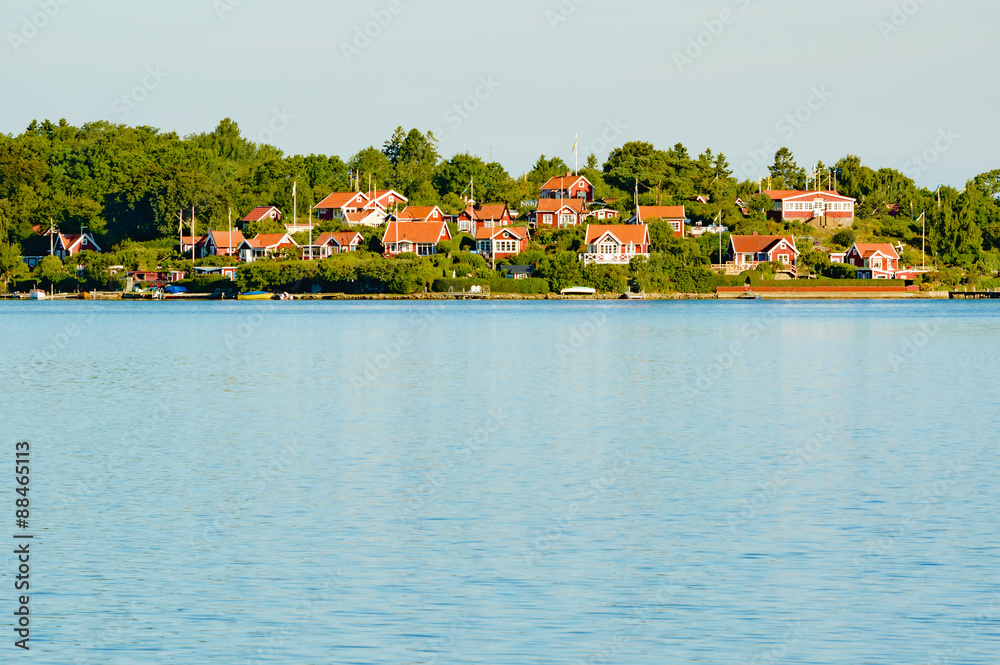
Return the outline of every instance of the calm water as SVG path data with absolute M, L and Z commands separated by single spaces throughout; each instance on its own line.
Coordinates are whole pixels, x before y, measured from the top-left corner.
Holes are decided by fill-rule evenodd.
M 652 663 L 995 664 L 1000 644 L 1000 531 L 997 527 L 1000 309 L 996 303 L 351 303 L 0 303 L 2 445 L 9 456 L 19 438 L 33 443 L 33 663 Z M 1 612 L 10 618 L 13 562 L 3 553 Z M 13 498 L 9 475 L 0 492 Z M 7 627 L 2 652 L 12 654 Z

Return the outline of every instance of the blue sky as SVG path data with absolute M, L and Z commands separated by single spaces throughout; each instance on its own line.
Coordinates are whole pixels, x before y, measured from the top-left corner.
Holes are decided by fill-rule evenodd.
M 348 158 L 366 145 L 381 145 L 397 125 L 437 131 L 443 157 L 466 151 L 499 161 L 515 176 L 529 169 L 540 154 L 561 156 L 572 166 L 574 135 L 579 135 L 581 162 L 591 150 L 603 161 L 609 149 L 630 140 L 647 140 L 664 149 L 680 141 L 695 155 L 707 147 L 726 154 L 737 175 L 753 178 L 765 171 L 776 146 L 788 145 L 802 166 L 857 153 L 868 166 L 899 168 L 930 188 L 941 182 L 959 186 L 972 176 L 1000 166 L 1000 134 L 993 129 L 1000 96 L 992 78 L 1000 57 L 991 30 L 1000 20 L 1000 4 L 970 0 L 710 0 L 706 2 L 573 0 L 485 2 L 480 0 L 363 0 L 349 3 L 312 0 L 175 0 L 169 3 L 135 0 L 6 0 L 0 8 L 0 72 L 5 102 L 0 108 L 0 131 L 16 135 L 34 118 L 65 118 L 75 124 L 101 119 L 188 133 L 209 131 L 224 117 L 233 117 L 249 138 L 268 140 L 288 153 L 326 153 Z

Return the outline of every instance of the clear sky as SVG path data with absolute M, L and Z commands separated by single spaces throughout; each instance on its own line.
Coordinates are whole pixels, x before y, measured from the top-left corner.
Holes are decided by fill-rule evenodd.
M 267 140 L 287 152 L 336 154 L 345 159 L 367 145 L 381 146 L 397 125 L 437 132 L 443 157 L 466 151 L 499 161 L 515 176 L 528 170 L 540 154 L 560 156 L 572 166 L 574 135 L 579 135 L 581 163 L 592 150 L 602 161 L 610 148 L 631 140 L 648 140 L 663 149 L 682 141 L 694 155 L 708 147 L 725 153 L 738 176 L 757 178 L 780 145 L 790 146 L 801 166 L 857 153 L 867 166 L 899 168 L 930 188 L 941 182 L 959 186 L 978 173 L 1000 167 L 1000 133 L 994 130 L 1000 93 L 994 81 L 1000 54 L 993 32 L 1000 21 L 1000 3 L 984 0 L 626 0 L 618 3 L 605 0 L 358 0 L 354 2 L 307 0 L 5 0 L 0 8 L 1 131 L 17 135 L 35 118 L 66 119 L 75 124 L 101 119 L 186 134 L 212 130 L 221 118 L 232 117 L 250 138 Z

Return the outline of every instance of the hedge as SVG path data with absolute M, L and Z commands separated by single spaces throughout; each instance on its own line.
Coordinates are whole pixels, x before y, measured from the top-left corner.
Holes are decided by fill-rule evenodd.
M 762 280 L 752 274 L 749 278 L 752 287 L 774 287 L 783 288 L 806 287 L 903 287 L 908 284 L 905 280 L 846 279 L 819 278 L 815 279 L 781 280 Z M 746 278 L 743 279 L 737 286 L 746 284 Z
M 550 292 L 550 287 L 547 279 L 533 278 L 519 280 L 500 278 L 489 279 L 477 278 L 441 278 L 435 280 L 432 285 L 431 290 L 440 293 L 447 293 L 453 290 L 457 292 L 468 291 L 471 286 L 481 286 L 488 287 L 492 293 L 520 294 L 546 294 Z

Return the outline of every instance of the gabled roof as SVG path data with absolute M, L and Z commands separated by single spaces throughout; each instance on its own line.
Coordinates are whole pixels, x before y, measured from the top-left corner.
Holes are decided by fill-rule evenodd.
M 208 236 L 185 236 L 181 235 L 181 244 L 188 245 L 192 244 L 192 237 L 194 243 L 196 247 L 201 246 L 206 242 Z
M 340 209 L 346 207 L 362 207 L 368 202 L 368 198 L 364 193 L 358 192 L 334 192 L 329 195 L 314 207 L 316 209 Z
M 586 202 L 581 199 L 568 199 L 540 199 L 538 202 L 537 212 L 542 213 L 553 213 L 558 212 L 565 208 L 570 208 L 572 212 L 583 215 L 586 211 Z
M 376 190 L 372 195 L 373 200 L 378 200 L 386 197 L 391 194 L 404 203 L 408 203 L 408 198 L 403 195 L 395 190 Z
M 384 221 L 385 211 L 380 208 L 369 210 L 364 210 L 353 213 L 344 213 L 344 219 L 350 224 L 356 224 L 361 223 L 373 216 L 377 216 L 379 219 Z
M 266 207 L 257 207 L 241 220 L 243 222 L 257 222 L 267 218 L 280 219 L 281 215 L 280 211 L 274 206 L 270 206 Z
M 593 185 L 583 176 L 575 176 L 570 173 L 565 176 L 557 176 L 549 179 L 541 188 L 543 191 L 554 190 L 568 190 L 582 179 L 593 189 Z
M 887 258 L 898 259 L 900 258 L 896 250 L 891 244 L 885 243 L 856 243 L 853 247 L 857 249 L 862 258 L 869 258 L 880 253 Z
M 244 237 L 241 231 L 237 230 L 232 232 L 224 231 L 210 231 L 209 236 L 217 248 L 228 249 L 232 249 L 237 247 L 243 242 Z
M 355 240 L 359 239 L 363 242 L 363 236 L 358 232 L 347 231 L 343 232 L 326 232 L 322 234 L 315 241 L 315 246 L 321 246 L 332 242 L 340 247 L 350 246 Z
M 523 227 L 493 227 L 491 228 L 481 228 L 477 230 L 476 237 L 477 240 L 489 240 L 502 238 L 505 236 L 511 239 L 522 240 L 528 238 L 527 229 Z
M 836 198 L 848 201 L 857 201 L 855 199 L 841 195 L 834 191 L 809 191 L 787 190 L 765 190 L 763 193 L 768 195 L 773 201 L 781 201 L 799 198 L 809 199 L 812 200 L 818 197 L 823 198 Z
M 774 247 L 783 241 L 788 243 L 788 244 L 798 256 L 799 252 L 795 245 L 795 241 L 793 236 L 735 235 L 731 235 L 731 245 L 736 253 L 742 254 L 768 252 Z
M 443 218 L 444 212 L 437 206 L 409 206 L 398 213 L 397 218 L 404 221 L 411 220 L 426 220 L 435 212 L 439 213 Z
M 289 244 L 294 246 L 298 246 L 288 233 L 282 234 L 275 233 L 273 234 L 259 234 L 253 238 L 244 239 L 243 244 L 247 245 L 254 249 L 272 249 L 284 244 Z
M 497 221 L 503 219 L 505 215 L 509 215 L 509 209 L 507 204 L 485 204 L 476 210 L 470 205 L 464 210 L 463 215 L 470 217 L 474 221 Z
M 587 225 L 586 241 L 588 245 L 597 243 L 606 236 L 611 236 L 618 244 L 625 245 L 632 244 L 643 245 L 648 243 L 648 224 L 635 224 L 633 225 Z
M 650 220 L 660 219 L 667 220 L 682 220 L 686 219 L 686 212 L 684 206 L 638 206 L 638 221 L 643 222 Z
M 445 222 L 436 223 L 402 221 L 398 222 L 389 222 L 382 240 L 383 244 L 407 241 L 414 243 L 437 243 L 444 239 L 451 239 L 450 232 Z

